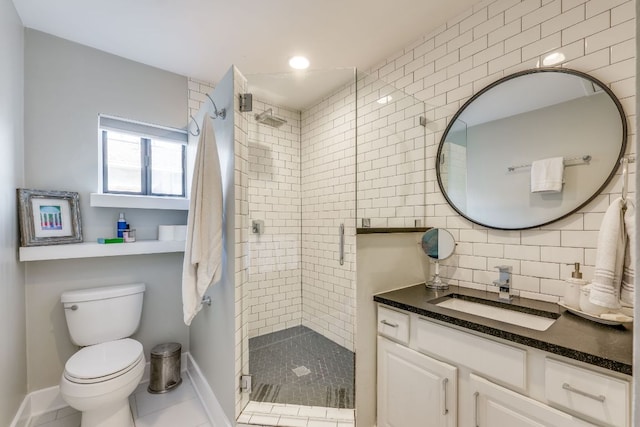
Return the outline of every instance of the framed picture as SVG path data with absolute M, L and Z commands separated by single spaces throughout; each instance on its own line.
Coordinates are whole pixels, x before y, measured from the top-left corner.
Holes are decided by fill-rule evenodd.
M 19 212 L 21 246 L 36 246 L 78 243 L 82 242 L 82 235 L 79 204 L 79 194 L 75 192 L 37 190 L 27 189 L 17 189 L 17 193 Z

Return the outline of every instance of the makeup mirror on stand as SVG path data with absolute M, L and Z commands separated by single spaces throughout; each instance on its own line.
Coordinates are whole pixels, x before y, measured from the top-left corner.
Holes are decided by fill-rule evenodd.
M 426 281 L 426 287 L 430 289 L 448 289 L 448 284 L 443 282 L 439 274 L 439 261 L 447 259 L 453 254 L 456 243 L 451 233 L 444 229 L 433 228 L 425 233 L 421 240 L 421 247 L 423 251 L 430 259 L 434 260 L 435 270 L 434 274 L 431 280 Z

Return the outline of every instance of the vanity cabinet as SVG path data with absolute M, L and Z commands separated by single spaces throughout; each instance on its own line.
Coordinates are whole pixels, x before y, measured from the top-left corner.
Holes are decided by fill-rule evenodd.
M 499 427 L 503 426 L 516 427 L 587 427 L 595 425 L 576 418 L 568 414 L 491 382 L 474 374 L 470 374 L 470 390 L 473 400 L 473 427 Z
M 378 427 L 411 427 L 421 426 L 436 427 L 540 427 L 585 427 L 592 426 L 631 427 L 631 382 L 628 376 L 606 370 L 563 358 L 534 348 L 491 337 L 405 311 L 393 309 L 380 305 L 378 311 Z
M 378 427 L 421 426 L 432 426 L 455 427 L 457 423 L 457 368 L 429 357 L 400 344 L 378 336 L 378 404 Z

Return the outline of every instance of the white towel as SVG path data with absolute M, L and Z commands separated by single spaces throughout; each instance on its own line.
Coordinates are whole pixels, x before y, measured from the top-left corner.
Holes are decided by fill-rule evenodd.
M 636 251 L 636 236 L 635 213 L 635 207 L 631 201 L 627 200 L 627 208 L 624 216 L 624 220 L 626 237 L 626 246 L 622 279 L 620 297 L 622 303 L 629 306 L 634 306 L 634 291 Z
M 624 204 L 621 198 L 617 198 L 607 210 L 604 216 L 598 236 L 596 255 L 596 262 L 589 300 L 594 304 L 612 309 L 620 309 L 620 290 L 625 254 L 626 240 L 624 213 Z
M 531 169 L 531 192 L 562 192 L 563 176 L 564 168 L 563 157 L 555 157 L 532 162 Z
M 198 144 L 192 183 L 188 217 L 186 242 L 183 265 L 182 288 L 184 323 L 188 326 L 201 308 L 201 300 L 209 286 L 220 279 L 222 272 L 222 252 L 223 208 L 222 187 L 220 165 L 214 130 L 210 118 L 205 116 Z

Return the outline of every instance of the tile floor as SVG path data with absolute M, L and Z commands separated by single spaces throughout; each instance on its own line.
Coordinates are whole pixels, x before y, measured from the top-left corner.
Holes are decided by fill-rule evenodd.
M 183 375 L 183 383 L 173 391 L 163 394 L 151 394 L 147 392 L 148 382 L 140 384 L 130 398 L 130 404 L 136 427 L 214 427 L 208 420 L 206 413 L 196 394 L 188 375 Z M 350 409 L 317 407 L 251 401 L 238 419 L 237 427 L 277 426 L 296 427 L 354 427 L 354 411 Z M 73 408 L 66 407 L 33 417 L 29 422 L 28 427 L 80 427 L 81 414 Z
M 253 391 L 250 397 L 251 401 L 274 403 L 302 405 L 310 407 L 354 408 L 354 353 L 328 339 L 305 326 L 296 326 L 284 330 L 255 337 L 249 340 L 249 363 L 253 386 Z
M 308 427 L 354 427 L 354 409 L 334 408 L 260 402 L 250 401 L 238 419 L 237 427 L 258 426 Z
M 146 389 L 149 383 L 141 383 L 129 399 L 136 427 L 212 427 L 208 420 L 206 413 L 196 394 L 189 377 L 183 374 L 183 383 L 176 389 L 164 394 L 149 394 Z M 31 427 L 79 427 L 81 418 L 79 412 L 70 407 L 66 407 L 61 409 L 43 414 L 32 418 L 27 426 Z

